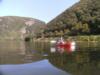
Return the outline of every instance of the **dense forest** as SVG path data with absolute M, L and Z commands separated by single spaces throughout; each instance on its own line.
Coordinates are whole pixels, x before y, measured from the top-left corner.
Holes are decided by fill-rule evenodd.
M 54 19 L 48 23 L 46 29 L 44 31 L 45 36 L 56 36 L 71 35 L 99 35 L 100 33 L 100 0 L 81 0 L 81 1 L 77 3 L 70 8 L 66 10 L 61 14 L 59 15 Z

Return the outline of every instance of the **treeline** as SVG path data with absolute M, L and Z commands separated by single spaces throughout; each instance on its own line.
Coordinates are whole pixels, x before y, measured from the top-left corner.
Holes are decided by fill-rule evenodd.
M 81 0 L 81 1 L 75 4 L 75 5 L 68 9 L 64 12 L 58 16 L 50 22 L 48 23 L 46 28 L 43 33 L 44 33 L 44 35 L 48 37 L 51 36 L 57 36 L 72 35 L 99 35 L 100 33 L 100 0 Z

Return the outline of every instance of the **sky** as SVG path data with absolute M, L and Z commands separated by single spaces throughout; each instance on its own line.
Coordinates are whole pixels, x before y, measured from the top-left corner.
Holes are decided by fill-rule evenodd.
M 78 2 L 80 0 L 0 0 L 0 16 L 19 16 L 26 17 L 30 17 L 41 20 L 47 23 L 60 14 L 65 10 L 72 6 L 74 4 Z

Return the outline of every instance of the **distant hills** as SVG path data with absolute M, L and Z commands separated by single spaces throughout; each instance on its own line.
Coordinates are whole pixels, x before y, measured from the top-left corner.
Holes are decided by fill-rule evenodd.
M 31 18 L 24 17 L 12 16 L 8 16 L 0 17 L 0 39 L 15 39 L 19 38 L 18 39 L 22 38 L 22 39 L 26 37 L 40 37 L 43 32 L 46 37 L 48 37 L 52 36 L 51 37 L 70 35 L 74 36 L 79 35 L 99 35 L 100 33 L 100 0 L 79 0 L 81 1 L 77 3 L 70 8 L 66 10 L 61 14 L 59 15 L 51 21 L 46 25 L 45 22 L 35 19 Z
M 100 0 L 81 0 L 81 1 L 77 3 L 70 8 L 66 10 L 61 14 L 59 15 L 47 24 L 47 26 L 45 30 L 44 31 L 45 36 L 55 36 L 70 35 L 96 35 L 100 34 Z
M 30 37 L 33 36 L 31 37 L 36 36 L 36 34 L 40 33 L 45 27 L 45 23 L 42 21 L 36 19 L 24 17 L 12 16 L 3 16 L 5 17 L 0 17 L 0 39 L 22 39 L 20 38 L 24 39 L 23 38 L 28 36 Z

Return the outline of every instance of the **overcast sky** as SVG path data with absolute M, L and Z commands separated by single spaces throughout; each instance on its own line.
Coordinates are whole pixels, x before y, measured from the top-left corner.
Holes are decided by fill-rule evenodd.
M 54 18 L 61 13 L 66 9 L 73 5 L 74 4 L 80 0 L 0 0 L 0 16 L 19 16 L 30 17 L 38 19 L 46 22 L 46 23 L 53 19 Z

